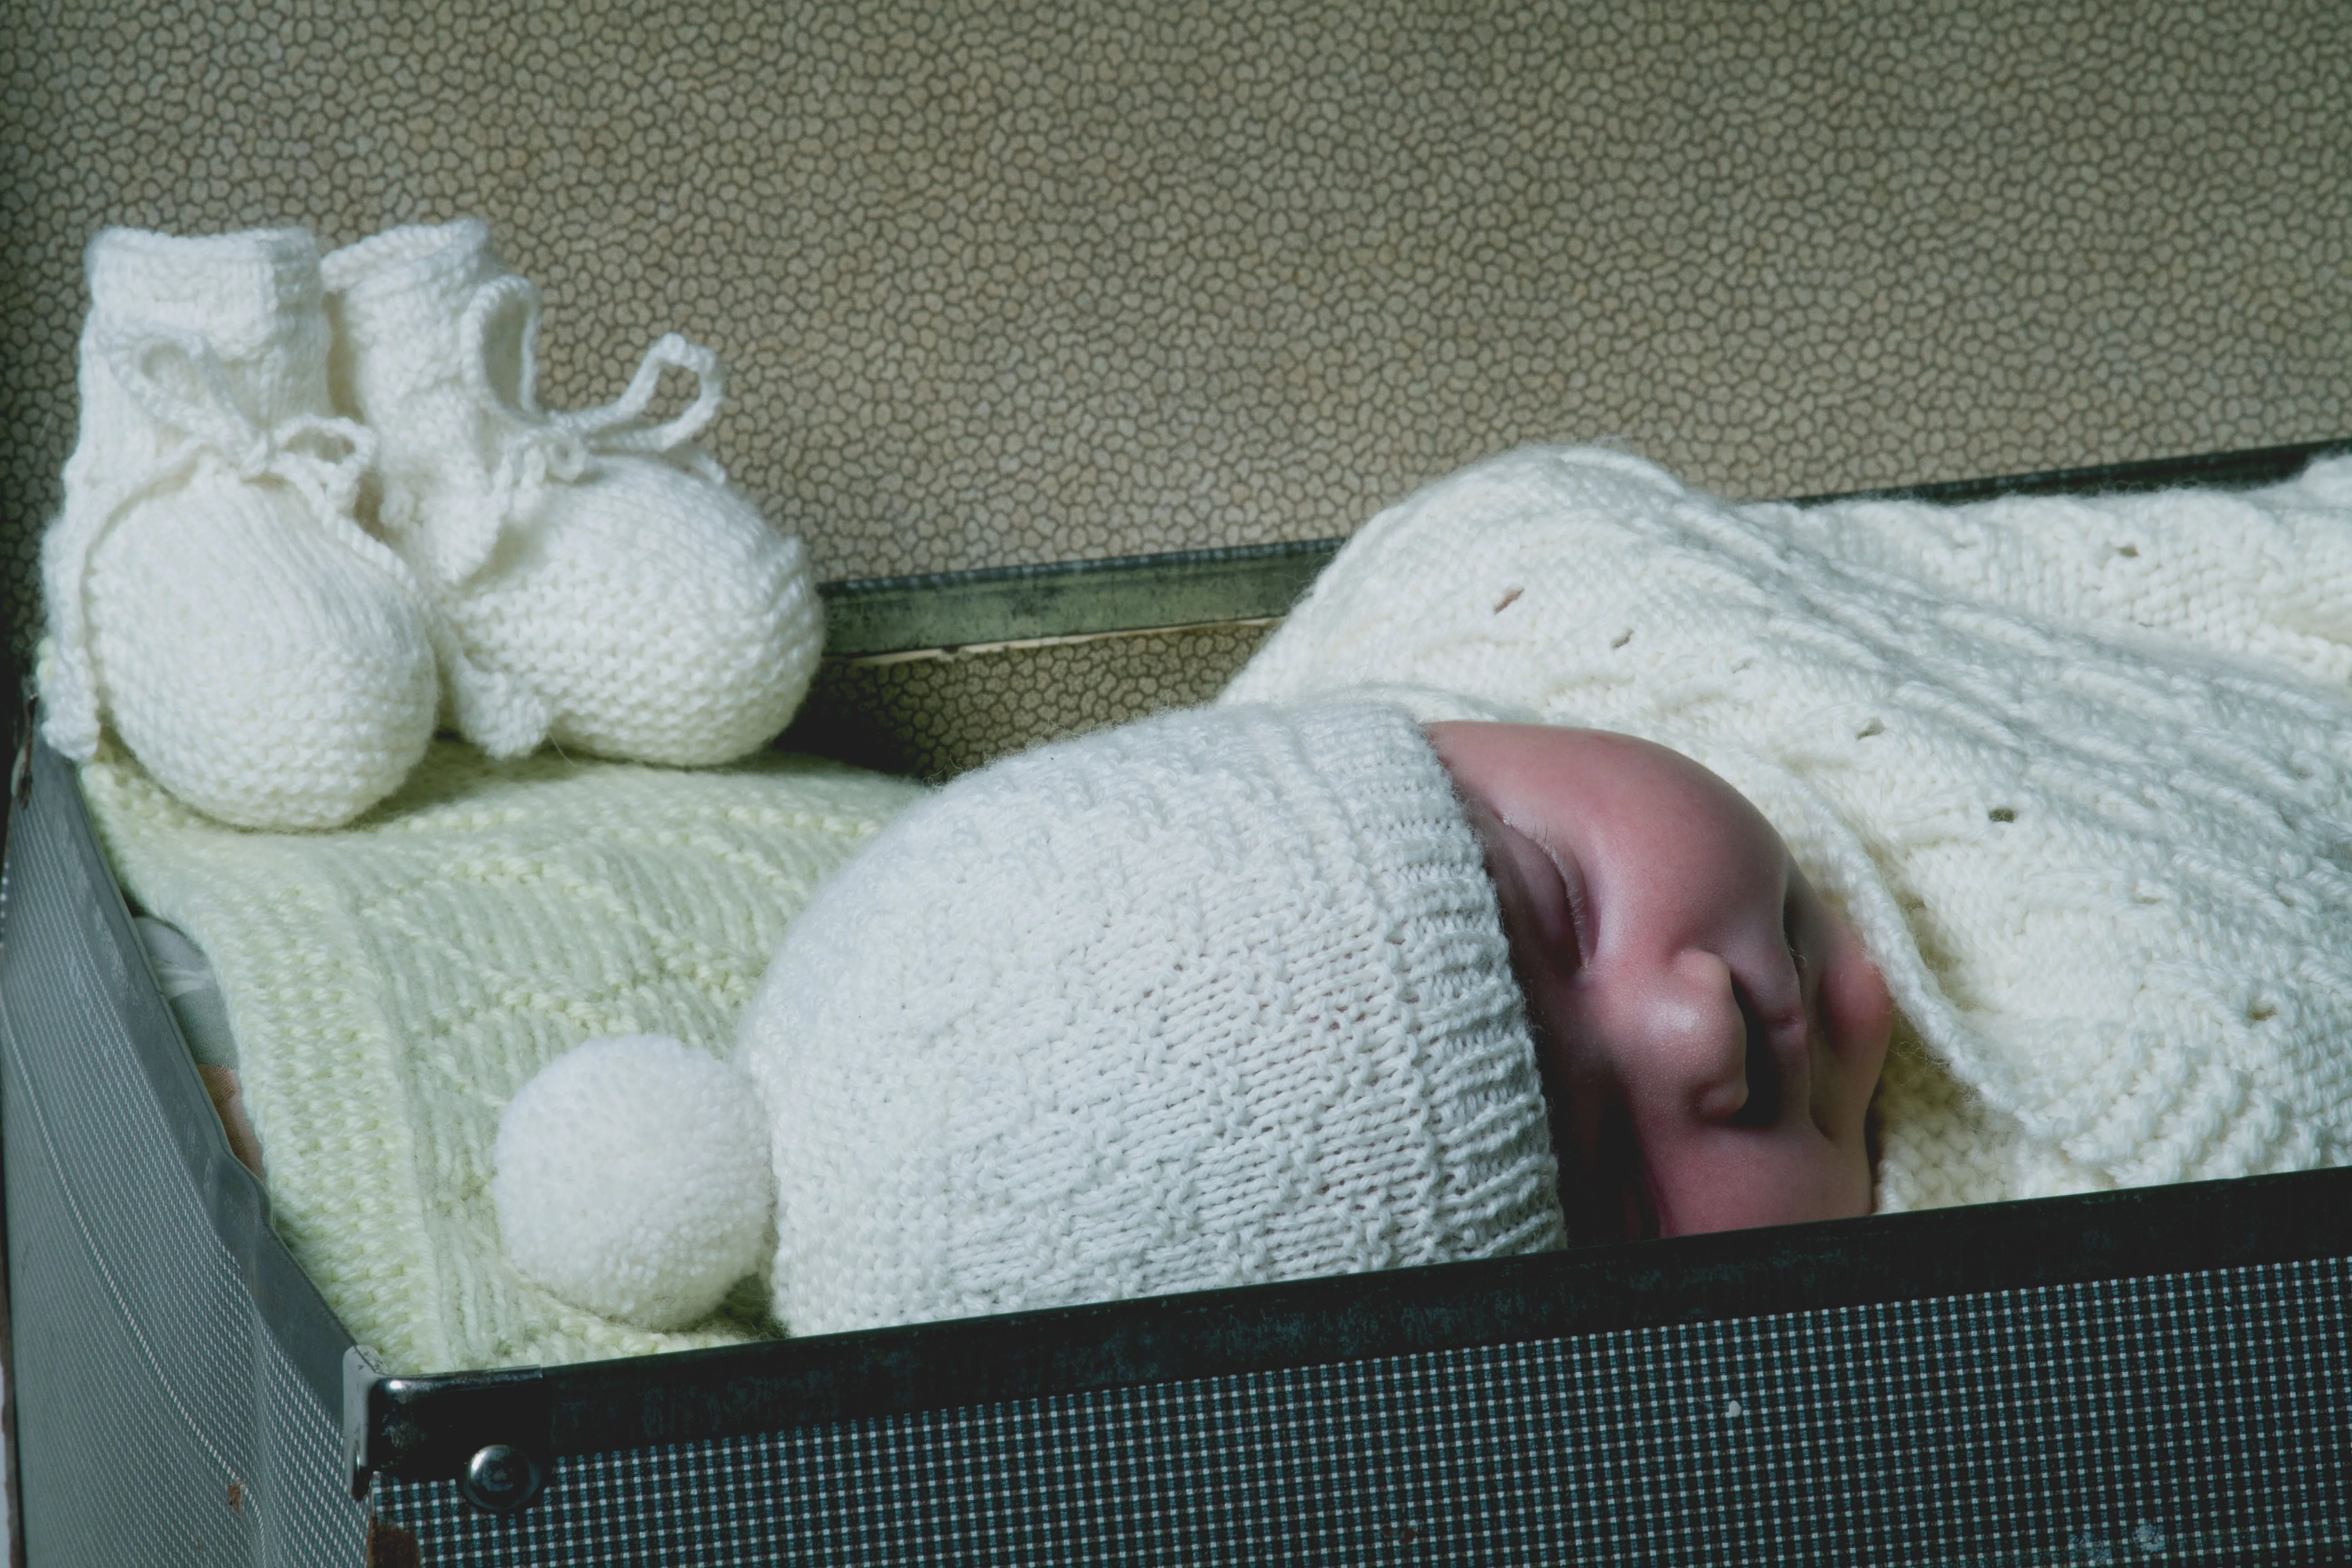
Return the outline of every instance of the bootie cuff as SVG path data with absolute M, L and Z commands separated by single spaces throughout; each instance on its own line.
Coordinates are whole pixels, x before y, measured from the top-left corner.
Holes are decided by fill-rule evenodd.
M 186 237 L 130 228 L 109 228 L 92 239 L 85 258 L 93 310 L 103 320 L 131 313 L 142 323 L 202 335 L 225 357 L 242 358 L 275 342 L 288 320 L 320 308 L 320 261 L 313 238 L 306 228 L 276 228 L 226 235 Z
M 500 270 L 485 222 L 467 217 L 445 224 L 404 226 L 332 251 L 320 263 L 326 290 L 343 297 L 346 307 L 373 308 L 387 298 L 417 294 L 442 300 L 446 308 L 459 308 L 477 282 Z

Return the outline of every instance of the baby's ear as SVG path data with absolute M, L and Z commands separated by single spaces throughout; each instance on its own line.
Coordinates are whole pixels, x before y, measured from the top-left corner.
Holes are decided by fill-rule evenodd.
M 666 1036 L 625 1036 L 591 1040 L 549 1064 L 514 1096 L 502 1115 L 493 1151 L 492 1194 L 508 1255 L 520 1271 L 568 1303 L 649 1331 L 682 1328 L 711 1314 L 737 1280 L 765 1270 L 772 1243 L 773 1184 L 766 1118 L 754 1083 L 735 1066 Z

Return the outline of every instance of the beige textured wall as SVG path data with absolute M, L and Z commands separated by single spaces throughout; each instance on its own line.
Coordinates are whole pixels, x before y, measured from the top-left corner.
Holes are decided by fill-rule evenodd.
M 1791 493 L 2352 434 L 2352 35 L 2341 0 L 2268 5 L 1487 5 L 1461 0 L 1131 5 L 508 5 L 481 0 L 292 0 L 257 18 L 226 0 L 8 0 L 0 52 L 0 559 L 19 637 L 28 624 L 34 542 L 72 437 L 79 247 L 107 222 L 197 231 L 298 219 L 337 244 L 395 222 L 481 214 L 548 296 L 548 391 L 559 406 L 610 397 L 651 337 L 673 326 L 719 348 L 737 374 L 713 446 L 751 493 L 803 531 L 829 577 L 1340 533 L 1416 481 L 1511 442 L 1611 437 L 1732 493 Z

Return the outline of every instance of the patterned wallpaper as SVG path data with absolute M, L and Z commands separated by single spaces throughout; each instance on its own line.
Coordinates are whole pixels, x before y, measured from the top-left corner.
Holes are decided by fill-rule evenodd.
M 495 4 L 483 0 L 14 0 L 0 22 L 0 585 L 20 644 L 31 622 L 34 546 L 73 437 L 80 247 L 109 222 L 193 232 L 298 220 L 334 246 L 397 222 L 481 215 L 548 298 L 545 390 L 557 406 L 604 401 L 666 328 L 713 344 L 735 369 L 712 447 L 772 514 L 803 529 L 826 577 L 1340 534 L 1416 482 L 1513 442 L 1610 437 L 1734 494 L 1793 493 L 2352 434 L 2352 37 L 2338 0 L 2245 5 L 1888 3 L 1513 5 L 1465 0 L 1109 4 Z

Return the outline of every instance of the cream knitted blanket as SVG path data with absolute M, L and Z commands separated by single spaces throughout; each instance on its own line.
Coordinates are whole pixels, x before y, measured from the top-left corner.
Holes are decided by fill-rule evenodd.
M 1758 802 L 1822 889 L 1844 906 L 1884 972 L 1910 1032 L 1889 1068 L 1879 1204 L 1892 1209 L 2340 1163 L 2352 1147 L 2352 460 L 2336 460 L 2268 491 L 2000 501 L 1954 510 L 1900 503 L 1737 507 L 1686 490 L 1654 467 L 1612 452 L 1532 448 L 1483 464 L 1424 490 L 1366 525 L 1224 695 L 1230 700 L 1282 700 L 1370 683 L 1401 687 L 1421 717 L 1515 717 L 1637 732 L 1694 754 Z
M 762 1300 L 681 1333 L 637 1331 L 566 1306 L 518 1276 L 504 1258 L 488 1191 L 490 1150 L 506 1099 L 551 1058 L 594 1035 L 659 1031 L 724 1055 L 786 925 L 822 878 L 922 790 L 911 784 L 809 759 L 771 754 L 724 771 L 681 772 L 541 754 L 503 766 L 457 744 L 436 742 L 401 790 L 344 831 L 262 835 L 225 827 L 181 805 L 112 746 L 81 773 L 101 840 L 131 899 L 186 931 L 212 959 L 236 1040 L 245 1100 L 261 1141 L 278 1230 L 352 1333 L 407 1373 L 568 1362 L 730 1342 L 761 1332 Z

